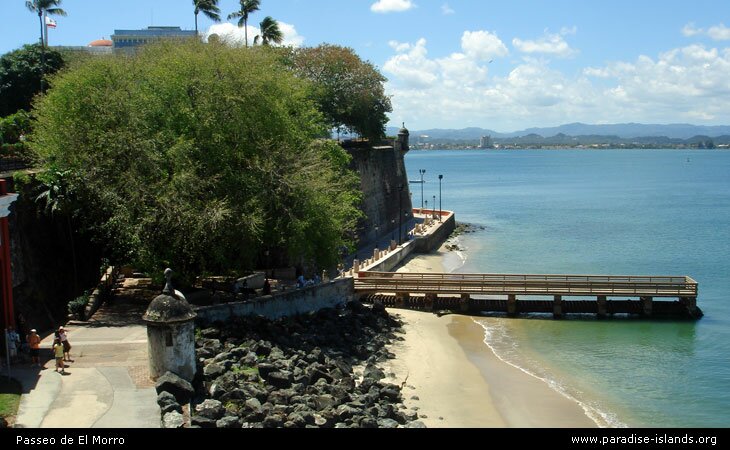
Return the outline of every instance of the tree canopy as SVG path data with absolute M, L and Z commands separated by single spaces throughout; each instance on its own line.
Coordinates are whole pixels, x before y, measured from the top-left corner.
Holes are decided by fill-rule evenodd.
M 380 72 L 369 62 L 363 61 L 352 49 L 334 45 L 324 44 L 317 47 L 301 48 L 292 50 L 287 62 L 298 76 L 312 81 L 316 86 L 313 97 L 326 117 L 331 128 L 345 129 L 359 133 L 361 136 L 377 140 L 385 136 L 385 126 L 388 121 L 386 114 L 392 111 L 390 99 L 385 93 L 383 84 L 386 80 Z
M 136 56 L 91 58 L 55 77 L 52 89 L 40 100 L 34 113 L 38 119 L 29 143 L 48 174 L 63 173 L 70 192 L 75 192 L 76 215 L 86 228 L 109 246 L 109 255 L 117 262 L 131 262 L 154 273 L 168 265 L 185 274 L 218 273 L 250 269 L 264 249 L 287 255 L 289 262 L 328 266 L 337 262 L 339 248 L 350 243 L 347 238 L 359 216 L 358 177 L 346 168 L 350 158 L 337 144 L 316 138 L 326 132 L 326 124 L 310 97 L 311 84 L 294 77 L 269 48 L 240 49 L 191 41 L 183 44 L 163 42 L 143 48 Z
M 0 56 L 0 118 L 14 113 L 21 109 L 30 110 L 31 104 L 34 97 L 40 90 L 40 80 L 42 76 L 41 61 L 41 48 L 39 44 L 25 45 L 25 46 Z M 60 53 L 52 49 L 45 49 L 45 69 L 46 75 L 56 72 L 64 66 L 64 58 Z

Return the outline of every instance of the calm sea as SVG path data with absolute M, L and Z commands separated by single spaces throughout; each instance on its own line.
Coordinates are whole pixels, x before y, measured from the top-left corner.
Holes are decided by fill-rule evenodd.
M 541 151 L 412 151 L 405 157 L 410 180 L 420 179 L 419 169 L 426 169 L 424 191 L 430 207 L 439 197 L 438 175 L 442 173 L 442 208 L 456 211 L 457 220 L 483 226 L 483 230 L 461 237 L 465 262 L 460 272 L 603 274 L 632 275 L 690 275 L 699 282 L 699 304 L 706 316 L 700 321 L 654 321 L 619 319 L 600 322 L 590 317 L 556 321 L 537 316 L 518 319 L 476 318 L 485 328 L 485 342 L 500 358 L 540 378 L 560 392 L 579 401 L 590 416 L 603 426 L 730 427 L 730 151 L 632 150 L 545 150 Z M 414 207 L 421 204 L 420 185 L 411 184 Z

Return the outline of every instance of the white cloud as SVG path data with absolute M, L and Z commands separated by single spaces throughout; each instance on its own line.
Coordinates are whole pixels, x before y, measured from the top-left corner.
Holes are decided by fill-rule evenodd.
M 401 12 L 409 10 L 417 6 L 410 0 L 379 0 L 372 4 L 370 8 L 372 12 L 379 13 Z
M 688 23 L 688 24 L 684 26 L 682 30 L 682 34 L 687 37 L 696 36 L 694 35 L 702 34 L 703 30 L 700 28 L 696 28 L 694 24 L 695 23 Z
M 461 43 L 462 50 L 469 56 L 478 59 L 486 61 L 498 57 L 507 56 L 509 52 L 507 48 L 501 40 L 497 37 L 496 33 L 492 33 L 483 31 L 465 31 L 462 36 Z
M 546 31 L 543 37 L 536 40 L 523 40 L 515 37 L 512 41 L 513 46 L 520 52 L 531 54 L 536 53 L 552 55 L 559 57 L 569 57 L 574 55 L 578 52 L 571 48 L 562 36 L 576 33 L 576 28 L 563 28 L 559 34 L 551 34 Z
M 391 119 L 399 124 L 403 120 L 419 127 L 460 128 L 470 126 L 479 126 L 507 131 L 534 126 L 547 126 L 577 121 L 589 123 L 615 123 L 632 122 L 659 123 L 696 122 L 710 124 L 730 122 L 730 113 L 726 106 L 730 100 L 730 49 L 693 45 L 671 49 L 653 56 L 642 55 L 630 61 L 615 61 L 599 67 L 587 67 L 575 76 L 552 66 L 549 59 L 526 55 L 516 62 L 505 61 L 500 64 L 500 70 L 511 63 L 506 73 L 493 75 L 483 57 L 462 40 L 462 51 L 443 57 L 430 57 L 425 38 L 413 43 L 390 42 L 394 52 L 383 68 L 389 79 L 385 89 L 392 98 L 394 110 Z
M 730 28 L 721 23 L 719 25 L 715 25 L 706 30 L 702 28 L 697 28 L 694 23 L 689 23 L 682 28 L 682 34 L 687 37 L 702 35 L 707 36 L 716 41 L 730 40 Z
M 401 53 L 407 51 L 411 48 L 411 44 L 407 43 L 403 43 L 393 40 L 392 40 L 388 42 L 388 45 L 396 51 L 396 52 Z
M 455 12 L 450 6 L 448 3 L 444 3 L 441 7 L 442 14 L 445 15 L 451 15 L 455 13 Z
M 708 35 L 715 40 L 730 40 L 730 28 L 724 26 L 724 24 L 720 24 L 715 26 L 710 27 L 708 31 Z
M 284 38 L 282 45 L 286 46 L 299 47 L 304 43 L 305 37 L 299 35 L 294 25 L 279 21 L 279 27 L 283 34 Z
M 402 44 L 392 41 L 398 49 L 399 53 L 388 60 L 383 67 L 384 71 L 394 75 L 403 83 L 411 87 L 422 88 L 430 86 L 437 81 L 438 77 L 437 72 L 439 64 L 427 58 L 426 40 L 421 38 L 414 44 Z
M 208 30 L 205 35 L 206 40 L 213 34 L 217 34 L 222 41 L 233 46 L 241 46 L 245 45 L 245 35 L 244 28 L 231 23 L 223 23 L 219 24 L 213 24 Z M 282 45 L 287 46 L 300 47 L 306 38 L 298 34 L 294 25 L 279 21 L 278 23 L 284 37 Z M 248 39 L 249 45 L 252 45 L 254 39 L 260 32 L 259 28 L 249 25 L 247 26 L 248 34 Z

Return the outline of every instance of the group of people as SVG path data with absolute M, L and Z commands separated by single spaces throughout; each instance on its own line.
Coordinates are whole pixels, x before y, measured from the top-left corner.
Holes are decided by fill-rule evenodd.
M 297 279 L 297 288 L 302 288 L 316 285 L 321 283 L 321 279 L 320 276 L 315 273 L 313 278 L 311 279 L 305 280 L 304 275 L 300 274 Z
M 17 360 L 19 349 L 27 347 L 29 353 L 34 367 L 41 367 L 40 360 L 40 348 L 41 338 L 38 334 L 36 329 L 31 329 L 29 333 L 26 337 L 26 342 L 22 345 L 20 336 L 13 327 L 9 327 L 6 333 L 9 355 L 12 360 Z M 55 333 L 52 349 L 55 359 L 55 371 L 65 375 L 65 366 L 64 362 L 73 362 L 70 356 L 71 345 L 65 329 L 62 325 Z

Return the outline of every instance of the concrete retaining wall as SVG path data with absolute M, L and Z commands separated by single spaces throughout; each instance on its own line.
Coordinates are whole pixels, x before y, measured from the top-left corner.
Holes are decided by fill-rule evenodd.
M 416 246 L 415 251 L 419 253 L 427 253 L 432 251 L 438 249 L 441 245 L 456 228 L 455 214 L 449 212 L 448 216 L 444 216 L 442 224 L 432 233 L 428 235 L 419 237 L 415 240 Z
M 209 306 L 195 309 L 199 319 L 205 322 L 226 321 L 235 317 L 257 315 L 272 319 L 318 311 L 327 308 L 332 308 L 350 301 L 354 294 L 354 280 L 350 278 L 345 278 L 302 289 L 298 289 L 260 298 L 246 302 L 240 302 Z

